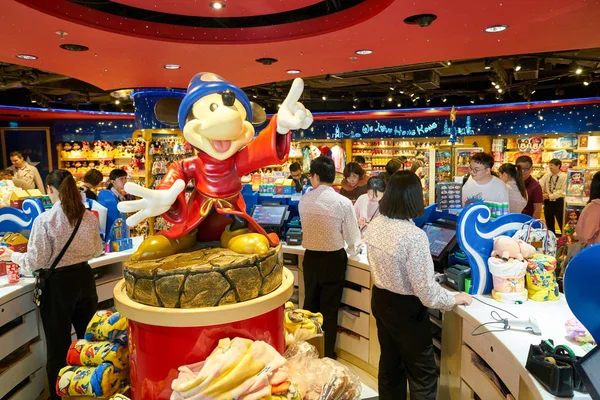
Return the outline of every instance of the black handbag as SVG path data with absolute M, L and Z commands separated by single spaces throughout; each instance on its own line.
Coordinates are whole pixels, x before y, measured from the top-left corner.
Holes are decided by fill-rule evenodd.
M 78 230 L 83 218 L 83 214 L 77 222 L 71 235 L 65 245 L 60 252 L 49 269 L 39 269 L 34 272 L 35 281 L 33 295 L 33 302 L 40 308 L 43 300 L 43 294 L 46 287 L 46 283 L 53 273 L 56 267 L 64 255 L 64 254 L 70 245 L 76 234 Z
M 576 356 L 569 347 L 561 345 L 555 347 L 552 339 L 544 340 L 538 345 L 531 345 L 527 359 L 526 368 L 552 395 L 560 397 L 573 397 L 575 391 L 587 393 L 585 386 L 574 367 L 574 364 L 581 358 Z

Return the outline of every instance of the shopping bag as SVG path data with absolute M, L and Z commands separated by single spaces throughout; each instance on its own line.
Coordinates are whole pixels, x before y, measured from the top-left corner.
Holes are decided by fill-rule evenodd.
M 553 232 L 550 232 L 544 222 L 540 220 L 532 220 L 523 224 L 521 228 L 513 235 L 513 238 L 522 240 L 532 245 L 539 252 L 548 255 L 556 256 L 557 244 L 557 239 Z

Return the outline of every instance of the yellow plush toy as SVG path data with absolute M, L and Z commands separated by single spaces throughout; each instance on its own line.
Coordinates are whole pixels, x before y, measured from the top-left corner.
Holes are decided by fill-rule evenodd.
M 552 256 L 538 253 L 531 257 L 528 261 L 526 280 L 527 280 L 527 287 L 530 299 L 536 301 L 551 301 L 559 299 L 559 290 L 555 275 L 556 263 L 556 258 Z
M 322 336 L 323 332 L 322 327 L 323 321 L 323 317 L 321 313 L 313 313 L 307 310 L 295 309 L 292 302 L 287 302 L 285 306 L 285 318 L 286 342 L 287 345 L 300 341 L 306 341 L 318 336 Z

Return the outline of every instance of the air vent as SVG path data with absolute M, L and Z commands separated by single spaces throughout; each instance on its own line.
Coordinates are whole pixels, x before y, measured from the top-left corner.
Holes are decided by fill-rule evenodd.
M 413 84 L 419 88 L 425 90 L 438 89 L 440 86 L 440 74 L 434 70 L 428 71 L 418 71 L 414 73 Z
M 539 73 L 539 58 L 521 58 L 519 61 L 522 68 L 518 71 L 514 71 L 514 76 L 515 80 L 529 80 L 538 79 Z
M 61 44 L 59 47 L 65 50 L 69 51 L 78 52 L 87 51 L 90 49 L 86 46 L 75 44 Z

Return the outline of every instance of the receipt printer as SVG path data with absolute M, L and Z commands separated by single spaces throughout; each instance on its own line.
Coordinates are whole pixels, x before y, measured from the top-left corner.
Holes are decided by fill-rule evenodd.
M 459 264 L 455 264 L 445 270 L 444 273 L 446 277 L 446 284 L 456 290 L 461 291 L 465 291 L 465 279 L 470 277 L 471 275 L 470 267 L 463 265 Z
M 290 227 L 287 231 L 286 237 L 286 241 L 288 245 L 301 245 L 302 243 L 302 228 L 296 227 Z

